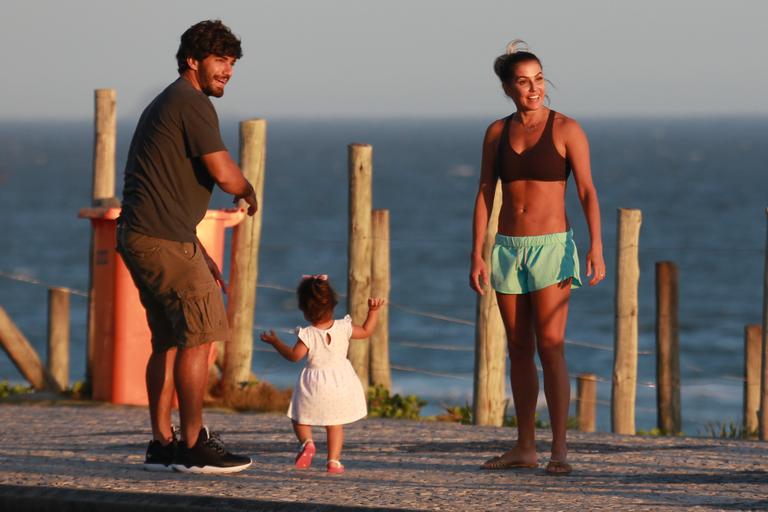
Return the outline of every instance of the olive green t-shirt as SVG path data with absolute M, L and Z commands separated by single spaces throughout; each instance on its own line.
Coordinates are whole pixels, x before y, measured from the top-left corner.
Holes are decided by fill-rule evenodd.
M 138 122 L 129 150 L 125 169 L 122 208 L 120 222 L 131 230 L 158 238 L 187 242 L 195 241 L 196 227 L 206 213 L 215 182 L 208 172 L 200 156 L 226 149 L 220 135 L 218 118 L 210 99 L 202 92 L 196 89 L 184 78 L 179 78 L 158 95 L 143 112 Z

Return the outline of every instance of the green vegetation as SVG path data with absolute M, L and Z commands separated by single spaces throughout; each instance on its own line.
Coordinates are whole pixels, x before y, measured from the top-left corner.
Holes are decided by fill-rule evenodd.
M 379 384 L 378 386 L 373 387 L 369 387 L 367 395 L 369 417 L 412 419 L 419 419 L 421 409 L 427 402 L 414 395 L 408 395 L 404 397 L 398 394 L 391 396 L 388 390 Z
M 35 390 L 30 386 L 26 386 L 22 384 L 10 385 L 7 380 L 2 380 L 4 381 L 0 381 L 0 398 L 5 398 L 10 396 L 26 394 L 32 393 Z
M 445 407 L 446 413 L 436 417 L 437 420 L 444 421 L 455 422 L 468 425 L 473 423 L 473 416 L 472 405 L 466 404 L 463 406 L 449 406 Z
M 731 420 L 727 422 L 708 422 L 705 426 L 705 432 L 708 437 L 718 438 L 741 439 L 755 439 L 759 436 L 757 430 L 750 430 L 742 423 Z
M 681 431 L 676 433 L 669 432 L 663 429 L 657 428 L 659 427 L 655 427 L 649 430 L 637 430 L 636 435 L 649 436 L 657 437 L 672 436 L 683 436 L 684 432 Z
M 64 391 L 65 394 L 72 398 L 77 400 L 82 399 L 87 399 L 91 398 L 91 393 L 90 386 L 84 381 L 75 381 L 69 388 Z

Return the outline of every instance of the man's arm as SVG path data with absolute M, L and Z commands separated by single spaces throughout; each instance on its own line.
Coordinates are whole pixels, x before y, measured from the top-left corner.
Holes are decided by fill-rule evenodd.
M 202 155 L 201 159 L 205 165 L 209 173 L 220 188 L 225 192 L 235 196 L 235 202 L 240 199 L 245 200 L 248 204 L 248 215 L 252 215 L 257 211 L 258 207 L 255 191 L 252 186 L 243 175 L 239 167 L 233 160 L 228 151 L 224 150 Z

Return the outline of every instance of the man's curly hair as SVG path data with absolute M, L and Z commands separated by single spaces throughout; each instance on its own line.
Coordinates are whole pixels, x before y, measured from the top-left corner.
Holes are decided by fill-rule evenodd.
M 179 74 L 183 73 L 188 67 L 187 58 L 193 58 L 200 61 L 211 55 L 240 59 L 242 55 L 241 42 L 231 31 L 228 27 L 219 20 L 206 20 L 193 25 L 182 34 L 179 48 L 176 55 Z

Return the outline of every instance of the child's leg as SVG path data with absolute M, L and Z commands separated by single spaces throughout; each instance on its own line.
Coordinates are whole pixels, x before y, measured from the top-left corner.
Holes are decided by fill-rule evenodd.
M 296 422 L 297 421 L 292 420 L 293 429 L 300 443 L 303 443 L 308 440 L 312 440 L 312 433 L 310 425 L 301 424 Z
M 343 442 L 343 425 L 333 425 L 331 426 L 326 426 L 328 450 L 328 460 L 340 460 Z

